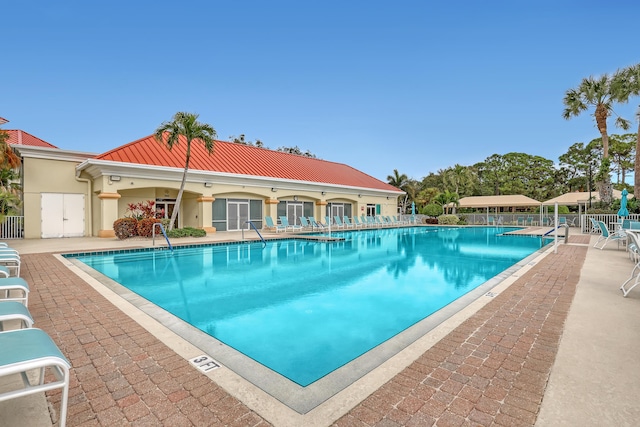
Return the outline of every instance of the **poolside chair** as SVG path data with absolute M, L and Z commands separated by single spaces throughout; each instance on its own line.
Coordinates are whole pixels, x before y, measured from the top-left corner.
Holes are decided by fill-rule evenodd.
M 487 220 L 487 225 L 495 225 L 495 220 L 493 216 L 489 216 Z
M 265 219 L 266 225 L 267 223 L 267 228 L 276 231 L 276 233 L 286 231 L 286 227 L 283 225 L 274 224 L 273 220 L 270 216 L 266 216 Z
M 340 217 L 336 215 L 335 217 L 334 215 L 334 221 L 336 225 L 340 228 L 351 228 L 352 226 L 352 224 L 347 225 L 347 224 L 342 221 Z
M 10 272 L 9 268 L 3 265 L 0 265 L 0 278 L 6 278 L 10 276 Z
M 520 215 L 517 219 L 517 225 L 522 225 L 522 226 L 526 225 L 525 222 L 525 218 L 521 216 Z
M 300 231 L 302 230 L 302 226 L 293 224 L 293 225 L 289 223 L 287 217 L 285 216 L 281 216 L 279 217 L 280 219 L 281 225 L 285 227 L 285 230 L 296 231 Z
M 71 365 L 51 338 L 42 330 L 35 328 L 27 328 L 0 332 L 0 348 L 12 350 L 0 352 L 0 377 L 17 374 L 22 377 L 23 387 L 0 393 L 0 402 L 32 394 L 60 388 L 62 389 L 59 417 L 59 426 L 64 427 L 66 422 L 69 382 L 69 370 Z M 39 375 L 36 382 L 32 384 L 27 372 L 39 369 Z M 25 418 L 24 425 L 28 425 L 29 421 Z M 49 370 L 53 375 L 44 375 Z
M 327 225 L 337 229 L 343 228 L 342 222 L 338 223 L 332 220 L 330 216 L 325 216 L 325 221 Z
M 630 240 L 628 247 L 628 249 L 634 260 L 635 264 L 632 270 L 629 278 L 620 286 L 620 290 L 623 292 L 623 296 L 626 297 L 632 289 L 636 287 L 640 281 L 640 259 L 639 252 L 640 254 L 640 236 L 635 232 L 627 232 L 627 235 Z M 631 282 L 633 279 L 633 283 L 630 287 L 626 288 L 624 287 Z
M 343 219 L 343 223 L 346 228 L 357 228 L 356 224 L 351 222 L 348 216 L 344 216 Z
M 597 222 L 594 218 L 590 217 L 589 218 L 591 222 L 592 226 L 592 227 L 590 231 L 591 234 L 595 234 L 600 232 L 600 228 Z
M 0 332 L 4 331 L 4 322 L 15 320 L 20 321 L 22 327 L 29 328 L 33 326 L 34 321 L 28 309 L 21 303 L 17 301 L 4 301 L 0 300 Z
M 597 248 L 602 250 L 607 244 L 613 241 L 617 241 L 619 246 L 620 241 L 626 241 L 627 237 L 626 233 L 622 232 L 610 232 L 604 222 L 600 221 L 597 221 L 598 227 L 600 228 L 601 234 L 598 239 L 595 243 L 593 247 Z M 602 242 L 601 246 L 597 247 L 600 242 Z
M 19 277 L 20 273 L 20 269 L 21 261 L 19 254 L 16 252 L 0 252 L 0 266 L 6 267 L 10 271 L 10 275 L 14 276 Z
M 325 225 L 315 219 L 315 218 L 311 216 L 307 218 L 309 222 L 312 226 L 312 227 L 316 227 L 320 229 L 325 229 Z
M 356 216 L 353 217 L 353 224 L 354 224 L 356 229 L 358 228 L 362 228 L 366 225 L 359 221 L 357 214 Z
M 300 217 L 299 217 L 301 224 L 302 228 L 305 229 L 312 229 L 313 231 L 313 225 L 308 221 L 306 217 L 302 216 Z
M 17 277 L 11 277 L 7 278 L 0 278 L 0 300 L 5 301 L 20 301 L 24 306 L 28 306 L 28 300 L 29 288 L 28 284 L 24 279 Z M 14 294 L 20 294 L 19 296 Z

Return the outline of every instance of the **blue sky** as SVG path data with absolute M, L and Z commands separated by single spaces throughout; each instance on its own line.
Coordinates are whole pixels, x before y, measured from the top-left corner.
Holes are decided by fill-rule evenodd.
M 556 161 L 574 142 L 588 142 L 599 135 L 589 114 L 567 121 L 562 118 L 564 93 L 590 75 L 599 75 L 640 62 L 637 28 L 640 6 L 636 1 L 547 0 L 529 1 L 241 1 L 30 1 L 8 0 L 1 5 L 3 26 L 0 116 L 11 121 L 2 128 L 25 130 L 63 149 L 100 153 L 149 135 L 177 111 L 194 112 L 216 129 L 220 140 L 244 133 L 249 140 L 261 139 L 269 148 L 296 145 L 326 160 L 345 163 L 383 180 L 396 169 L 416 180 L 453 164 L 472 165 L 495 153 L 526 152 Z M 633 120 L 640 98 L 616 109 L 622 116 Z M 611 121 L 610 133 L 622 133 Z

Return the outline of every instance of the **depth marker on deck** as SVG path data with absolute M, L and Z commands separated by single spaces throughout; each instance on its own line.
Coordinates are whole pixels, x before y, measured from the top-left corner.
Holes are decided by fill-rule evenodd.
M 189 360 L 191 364 L 198 368 L 200 370 L 205 373 L 220 367 L 221 366 L 210 357 L 206 355 L 202 355 L 197 357 L 196 357 Z

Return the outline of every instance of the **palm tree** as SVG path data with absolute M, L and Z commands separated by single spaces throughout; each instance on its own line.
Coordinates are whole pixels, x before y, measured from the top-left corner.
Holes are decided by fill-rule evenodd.
M 389 184 L 405 192 L 405 196 L 401 202 L 400 201 L 402 213 L 405 213 L 408 202 L 409 195 L 407 190 L 411 190 L 414 194 L 415 192 L 413 188 L 408 189 L 409 180 L 406 174 L 400 174 L 397 169 L 394 168 L 393 175 L 387 175 L 387 180 Z
M 611 203 L 612 191 L 609 173 L 609 148 L 607 128 L 607 119 L 613 112 L 613 103 L 626 102 L 629 94 L 625 94 L 625 87 L 626 73 L 618 71 L 611 76 L 605 74 L 596 78 L 591 76 L 582 80 L 578 87 L 567 91 L 563 100 L 565 106 L 563 117 L 568 120 L 579 115 L 591 107 L 595 107 L 594 116 L 597 127 L 602 137 L 603 149 L 603 158 L 600 183 L 598 182 L 601 200 L 607 204 Z M 625 130 L 629 128 L 630 123 L 617 115 L 615 125 Z
M 192 141 L 203 143 L 209 155 L 213 154 L 214 146 L 214 140 L 217 136 L 215 129 L 210 125 L 197 122 L 198 114 L 179 112 L 174 115 L 172 122 L 163 122 L 155 131 L 155 139 L 169 150 L 180 143 L 180 136 L 185 137 L 187 146 L 186 150 L 184 171 L 180 188 L 176 200 L 175 206 L 170 221 L 169 230 L 172 230 L 179 210 L 189 167 Z
M 624 70 L 626 77 L 627 89 L 626 91 L 630 97 L 632 95 L 636 96 L 640 95 L 640 64 L 637 64 Z M 636 136 L 636 153 L 634 167 L 634 193 L 636 196 L 640 196 L 640 105 L 636 114 L 638 122 L 638 130 Z

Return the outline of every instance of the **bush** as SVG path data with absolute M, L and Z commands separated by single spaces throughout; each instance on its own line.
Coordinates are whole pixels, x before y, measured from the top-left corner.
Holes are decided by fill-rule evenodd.
M 134 218 L 120 218 L 115 221 L 113 225 L 114 230 L 115 234 L 118 239 L 123 240 L 137 235 L 137 229 L 138 221 Z
M 448 214 L 446 215 L 440 215 L 438 218 L 438 224 L 443 225 L 457 225 L 459 221 L 457 215 Z
M 202 229 L 199 229 L 191 227 L 186 227 L 181 229 L 174 229 L 167 232 L 167 236 L 170 238 L 193 237 L 206 237 L 206 231 Z
M 138 221 L 137 231 L 139 236 L 144 237 L 152 237 L 153 230 L 153 224 L 162 222 L 158 219 L 150 218 L 146 218 Z M 157 230 L 156 233 L 161 234 L 160 230 Z
M 438 219 L 436 218 L 426 217 L 422 219 L 422 220 L 424 224 L 438 224 Z
M 443 214 L 443 210 L 442 206 L 435 204 L 429 204 L 425 206 L 424 206 L 421 211 L 420 213 L 432 217 L 438 217 L 438 216 Z

